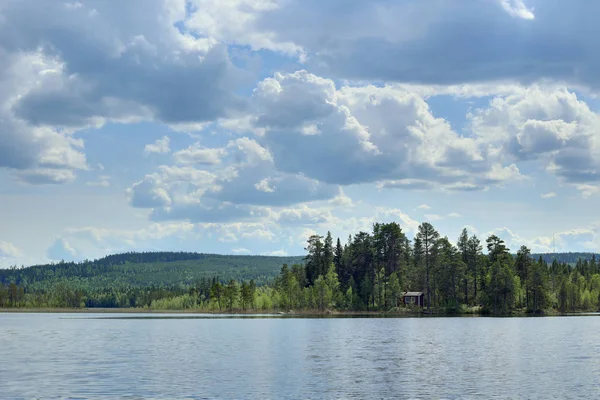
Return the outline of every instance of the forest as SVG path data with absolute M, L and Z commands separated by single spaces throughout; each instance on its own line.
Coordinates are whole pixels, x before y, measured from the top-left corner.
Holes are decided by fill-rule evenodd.
M 576 253 L 534 255 L 523 245 L 513 253 L 499 237 L 491 235 L 484 241 L 464 229 L 454 242 L 440 235 L 430 223 L 421 223 L 413 240 L 409 240 L 398 223 L 375 223 L 371 232 L 360 232 L 349 236 L 344 243 L 330 234 L 312 236 L 307 240 L 305 257 L 224 256 L 195 253 L 129 253 L 109 256 L 99 260 L 0 270 L 0 307 L 25 308 L 135 308 L 153 310 L 193 310 L 211 312 L 293 311 L 298 312 L 424 312 L 439 314 L 466 313 L 495 314 L 593 311 L 600 309 L 600 266 L 594 254 Z M 422 310 L 403 306 L 400 296 L 407 291 L 423 291 L 425 304 Z

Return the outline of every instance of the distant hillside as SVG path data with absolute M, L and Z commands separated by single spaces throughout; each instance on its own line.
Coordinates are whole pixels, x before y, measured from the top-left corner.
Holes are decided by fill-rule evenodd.
M 94 290 L 149 287 L 185 287 L 195 284 L 203 278 L 210 279 L 217 277 L 224 282 L 233 279 L 240 281 L 254 279 L 259 286 L 266 283 L 278 274 L 283 264 L 293 265 L 303 263 L 303 256 L 285 257 L 238 255 L 224 255 L 182 252 L 156 252 L 138 253 L 133 252 L 106 256 L 98 260 L 78 262 L 65 262 L 33 266 L 21 269 L 0 269 L 0 283 L 8 284 L 13 281 L 24 288 L 41 289 L 62 281 L 67 281 L 74 286 Z M 591 260 L 593 253 L 550 253 L 546 254 L 532 254 L 535 259 L 541 257 L 550 264 L 554 260 L 574 265 L 578 259 Z M 596 259 L 600 261 L 600 255 L 596 255 Z
M 555 260 L 561 263 L 576 264 L 579 259 L 583 261 L 590 261 L 594 255 L 597 261 L 600 260 L 600 254 L 595 253 L 577 252 L 568 252 L 564 253 L 544 253 L 532 254 L 533 258 L 537 259 L 541 256 L 544 261 L 550 264 Z
M 234 255 L 223 255 L 181 252 L 149 252 L 147 253 L 126 253 L 107 256 L 98 260 L 40 265 L 19 269 L 0 269 L 0 283 L 8 283 L 13 280 L 19 285 L 32 288 L 40 288 L 57 282 L 66 280 L 79 286 L 97 289 L 128 287 L 162 286 L 169 287 L 192 285 L 201 279 L 217 277 L 224 282 L 234 278 L 239 281 L 254 279 L 260 285 L 272 278 L 279 272 L 283 264 L 302 263 L 303 256 L 289 257 Z

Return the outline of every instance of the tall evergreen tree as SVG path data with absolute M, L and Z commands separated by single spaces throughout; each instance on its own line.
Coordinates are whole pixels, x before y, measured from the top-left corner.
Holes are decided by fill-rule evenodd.
M 430 277 L 431 269 L 434 261 L 433 257 L 437 244 L 439 238 L 439 234 L 430 223 L 425 222 L 419 226 L 417 236 L 421 242 L 423 248 L 426 277 L 427 305 L 427 309 L 429 310 L 431 306 L 431 281 Z
M 308 244 L 306 248 L 307 254 L 305 257 L 305 263 L 307 283 L 308 286 L 312 286 L 319 275 L 323 275 L 324 265 L 325 260 L 324 253 L 324 246 L 322 241 L 323 237 L 318 235 L 311 235 L 308 239 Z
M 478 276 L 480 273 L 480 267 L 482 256 L 482 250 L 483 248 L 479 239 L 475 234 L 469 238 L 467 246 L 468 246 L 468 256 L 467 267 L 470 272 L 472 276 L 473 282 L 473 301 L 477 303 L 478 287 Z M 485 279 L 481 280 L 485 282 Z
M 457 247 L 460 253 L 462 262 L 468 267 L 470 259 L 469 254 L 469 238 L 467 229 L 464 227 L 457 242 Z M 465 273 L 463 279 L 462 285 L 463 285 L 463 299 L 464 304 L 468 304 L 468 274 Z

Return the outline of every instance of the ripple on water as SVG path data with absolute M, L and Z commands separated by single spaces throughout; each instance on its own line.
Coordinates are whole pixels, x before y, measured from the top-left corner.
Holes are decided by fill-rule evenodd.
M 600 346 L 597 339 L 600 319 L 595 317 L 545 318 L 539 319 L 447 318 L 425 319 L 229 319 L 151 319 L 67 319 L 57 314 L 19 316 L 0 314 L 0 391 L 2 399 L 32 398 L 89 399 L 119 398 L 144 399 L 258 398 L 262 399 L 317 398 L 595 398 L 600 390 L 600 361 L 596 356 Z

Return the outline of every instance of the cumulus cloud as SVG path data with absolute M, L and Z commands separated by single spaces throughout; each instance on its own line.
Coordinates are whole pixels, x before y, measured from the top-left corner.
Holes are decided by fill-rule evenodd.
M 167 136 L 163 136 L 162 138 L 158 139 L 152 144 L 147 144 L 144 149 L 144 153 L 149 154 L 154 153 L 161 154 L 170 152 L 170 138 Z
M 84 2 L 66 3 L 60 1 L 47 1 L 32 8 L 22 2 L 8 2 L 0 8 L 0 153 L 0 167 L 11 168 L 14 177 L 31 184 L 59 184 L 73 182 L 77 171 L 87 169 L 82 140 L 74 138 L 74 133 L 84 128 L 97 128 L 110 121 L 124 123 L 151 120 L 167 123 L 198 123 L 215 119 L 243 106 L 243 101 L 235 94 L 242 72 L 230 62 L 228 48 L 210 36 L 199 37 L 176 25 L 188 17 L 184 2 L 149 2 L 133 0 L 123 7 L 115 7 L 113 3 L 92 0 Z M 146 146 L 146 152 L 168 152 L 168 138 Z
M 218 240 L 219 242 L 228 243 L 237 242 L 238 240 L 238 239 L 235 234 L 231 233 L 226 233 L 225 235 L 221 236 Z
M 501 5 L 507 13 L 508 12 L 511 16 L 521 18 L 527 20 L 531 20 L 535 19 L 535 15 L 533 14 L 533 10 L 526 7 L 523 0 L 499 0 Z
M 525 245 L 534 252 L 547 253 L 556 251 L 561 252 L 570 251 L 574 248 L 584 248 L 588 251 L 592 251 L 596 252 L 600 251 L 599 230 L 597 225 L 593 225 L 585 228 L 578 228 L 557 232 L 548 235 L 535 237 L 524 237 L 506 227 L 495 229 L 491 233 L 495 234 L 505 241 L 508 247 L 514 252 L 518 251 L 521 245 Z
M 60 237 L 61 238 L 56 239 L 52 246 L 48 249 L 47 254 L 50 259 L 55 260 L 59 260 L 72 261 L 76 259 L 79 255 L 77 250 L 70 245 L 68 241 L 64 238 Z
M 322 182 L 345 185 L 355 183 L 380 182 L 380 187 L 415 188 L 429 189 L 434 186 L 471 185 L 478 189 L 520 176 L 517 165 L 502 165 L 473 139 L 458 135 L 444 119 L 434 117 L 424 99 L 419 95 L 394 87 L 381 87 L 369 86 L 353 87 L 345 86 L 338 90 L 333 81 L 301 70 L 290 74 L 277 73 L 258 84 L 253 96 L 254 119 L 251 124 L 262 133 L 256 140 L 273 154 L 274 164 L 280 170 L 294 174 L 301 174 Z
M 226 154 L 226 150 L 221 148 L 207 148 L 197 143 L 187 148 L 179 151 L 174 154 L 176 162 L 183 164 L 211 165 L 215 165 L 221 163 L 221 158 Z
M 545 164 L 547 171 L 554 174 L 565 182 L 576 184 L 590 184 L 600 180 L 600 138 L 599 134 L 600 118 L 587 104 L 579 99 L 575 93 L 565 88 L 549 90 L 539 86 L 532 86 L 506 96 L 497 96 L 490 101 L 489 106 L 478 109 L 469 116 L 471 129 L 480 142 L 484 143 L 500 152 L 505 151 L 518 161 L 536 160 Z M 515 169 L 512 174 L 517 174 Z
M 600 9 L 597 3 L 584 0 L 575 0 L 566 5 L 561 2 L 533 0 L 502 0 L 474 2 L 448 2 L 443 0 L 390 2 L 385 0 L 349 3 L 343 0 L 335 0 L 325 3 L 315 0 L 282 2 L 278 8 L 256 11 L 248 30 L 271 35 L 277 43 L 293 43 L 307 53 L 308 65 L 322 73 L 333 74 L 339 79 L 414 82 L 436 84 L 454 84 L 511 79 L 525 83 L 541 79 L 554 80 L 597 87 L 600 82 L 596 73 L 600 59 L 594 56 L 595 42 L 593 38 L 598 29 L 593 17 Z M 573 51 L 572 43 L 577 43 L 579 51 Z
M 76 170 L 87 170 L 86 158 L 82 151 L 83 143 L 80 139 L 76 139 L 68 132 L 49 126 L 38 126 L 18 117 L 12 109 L 23 95 L 61 68 L 60 63 L 36 50 L 26 53 L 13 54 L 5 51 L 0 41 L 0 167 L 11 169 L 13 177 L 31 184 L 57 184 L 73 182 Z
M 247 254 L 252 253 L 251 250 L 249 250 L 245 248 L 235 248 L 230 251 L 235 254 Z
M 179 2 L 159 2 L 131 1 L 123 8 L 101 1 L 87 1 L 78 8 L 65 11 L 62 1 L 50 1 L 33 9 L 20 2 L 11 2 L 2 9 L 5 20 L 0 32 L 5 48 L 38 49 L 60 61 L 63 68 L 50 79 L 44 80 L 18 100 L 14 106 L 17 116 L 37 124 L 77 126 L 108 120 L 156 119 L 166 122 L 197 122 L 209 120 L 219 116 L 237 102 L 232 85 L 235 80 L 236 68 L 230 63 L 226 47 L 206 38 L 196 38 L 188 32 L 182 32 L 174 25 L 186 19 L 185 3 Z M 24 20 L 35 21 L 36 29 L 24 29 Z M 68 113 L 55 111 L 69 109 Z
M 579 184 L 575 186 L 579 191 L 584 199 L 590 198 L 590 197 L 600 193 L 600 185 Z
M 426 214 L 424 215 L 427 220 L 431 222 L 438 221 L 444 218 L 443 217 L 437 214 Z
M 242 233 L 242 237 L 246 239 L 261 240 L 266 241 L 270 241 L 275 239 L 275 234 L 269 230 L 261 229 L 257 229 L 255 230 Z
M 109 187 L 110 183 L 111 177 L 107 175 L 100 175 L 96 181 L 90 181 L 86 182 L 87 187 L 88 186 L 103 187 Z
M 17 258 L 22 256 L 22 253 L 20 249 L 15 246 L 11 243 L 4 241 L 0 241 L 0 258 Z
M 266 206 L 283 207 L 304 202 L 326 200 L 335 197 L 340 191 L 335 185 L 329 185 L 303 175 L 282 172 L 276 169 L 271 152 L 253 139 L 243 137 L 230 141 L 222 147 L 211 148 L 201 147 L 197 144 L 175 153 L 175 159 L 180 165 L 169 166 L 165 165 L 160 166 L 157 172 L 147 175 L 141 180 L 133 184 L 127 191 L 131 204 L 135 207 L 154 209 L 152 215 L 156 220 L 171 219 L 188 219 L 198 222 L 214 222 L 221 219 L 230 221 L 236 218 L 259 218 L 267 216 L 269 212 Z
M 321 208 L 312 208 L 304 204 L 294 208 L 285 208 L 276 213 L 276 221 L 283 225 L 308 225 L 312 226 L 328 224 L 334 220 L 334 218 L 329 210 Z
M 283 249 L 278 249 L 280 250 L 276 250 L 263 253 L 263 255 L 280 257 L 284 257 L 288 255 L 288 253 L 287 251 Z
M 540 196 L 540 197 L 544 199 L 548 199 L 551 198 L 556 197 L 556 193 L 554 192 L 547 192 L 549 193 L 545 193 Z

